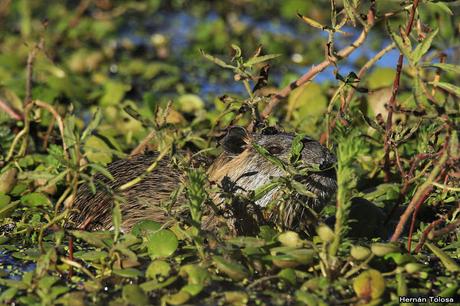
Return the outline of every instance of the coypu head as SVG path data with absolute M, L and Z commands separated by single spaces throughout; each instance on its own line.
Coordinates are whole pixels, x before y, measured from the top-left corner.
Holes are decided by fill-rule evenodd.
M 287 164 L 290 162 L 292 145 L 296 134 L 280 132 L 272 128 L 267 129 L 261 133 L 248 133 L 243 127 L 231 127 L 221 142 L 224 151 L 214 162 L 208 170 L 210 180 L 219 183 L 225 189 L 224 182 L 231 182 L 235 192 L 255 190 L 277 177 L 286 176 L 287 172 L 262 155 L 254 148 L 254 144 L 261 146 L 271 154 Z M 283 216 L 270 216 L 272 220 L 277 219 L 288 228 L 295 228 L 296 223 L 301 219 L 305 211 L 306 205 L 316 211 L 320 210 L 327 201 L 335 192 L 337 186 L 334 166 L 336 162 L 335 156 L 325 147 L 318 142 L 308 137 L 303 137 L 301 141 L 303 147 L 301 151 L 299 160 L 302 167 L 316 170 L 308 171 L 306 175 L 295 179 L 302 183 L 308 191 L 314 193 L 316 197 L 298 197 L 297 204 L 287 205 L 284 209 Z M 266 207 L 276 196 L 279 188 L 275 188 L 254 203 L 259 207 Z

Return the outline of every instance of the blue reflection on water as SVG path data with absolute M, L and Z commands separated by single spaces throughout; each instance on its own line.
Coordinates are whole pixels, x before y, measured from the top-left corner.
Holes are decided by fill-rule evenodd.
M 23 273 L 29 272 L 34 270 L 37 264 L 30 262 L 26 262 L 16 259 L 12 257 L 10 252 L 4 250 L 0 250 L 0 269 L 3 273 L 1 274 L 6 274 L 6 278 L 10 279 L 15 280 L 21 280 Z M 2 278 L 5 278 L 3 275 Z

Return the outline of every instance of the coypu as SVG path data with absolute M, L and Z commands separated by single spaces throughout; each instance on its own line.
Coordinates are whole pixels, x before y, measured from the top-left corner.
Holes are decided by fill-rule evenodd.
M 255 143 L 263 147 L 270 153 L 286 163 L 289 161 L 294 134 L 279 132 L 270 127 L 261 133 L 248 133 L 243 127 L 231 127 L 224 138 L 220 142 L 223 148 L 223 153 L 212 163 L 207 172 L 210 181 L 216 182 L 222 186 L 226 182 L 232 182 L 238 193 L 242 190 L 251 191 L 269 182 L 272 178 L 284 176 L 284 171 L 257 152 L 252 144 Z M 126 231 L 139 221 L 147 219 L 163 223 L 170 219 L 167 212 L 160 204 L 165 202 L 183 179 L 167 158 L 163 158 L 158 163 L 155 169 L 149 173 L 138 183 L 121 193 L 125 201 L 121 202 L 122 220 L 122 229 Z M 309 197 L 305 198 L 302 205 L 297 204 L 287 208 L 287 217 L 282 220 L 286 228 L 295 228 L 297 222 L 301 222 L 304 216 L 305 204 L 318 211 L 334 193 L 336 188 L 335 172 L 333 166 L 337 160 L 323 145 L 305 136 L 302 140 L 303 148 L 299 157 L 306 166 L 316 165 L 321 171 L 308 173 L 303 182 L 306 189 L 315 194 L 315 198 Z M 106 229 L 111 228 L 113 199 L 112 192 L 98 190 L 94 195 L 86 184 L 79 188 L 69 220 L 69 225 L 81 229 Z M 153 163 L 159 154 L 150 152 L 127 159 L 118 160 L 108 165 L 108 170 L 114 178 L 113 182 L 100 174 L 95 175 L 95 179 L 103 182 L 113 191 L 142 174 Z M 257 207 L 264 208 L 277 194 L 276 187 L 254 202 Z M 208 229 L 216 225 L 213 219 L 213 214 L 208 210 L 202 226 Z M 180 195 L 172 206 L 175 210 L 186 200 L 184 195 Z M 219 205 L 219 193 L 213 196 L 214 202 Z M 171 213 L 175 216 L 184 212 L 177 210 Z M 237 212 L 235 217 L 241 219 L 246 218 Z

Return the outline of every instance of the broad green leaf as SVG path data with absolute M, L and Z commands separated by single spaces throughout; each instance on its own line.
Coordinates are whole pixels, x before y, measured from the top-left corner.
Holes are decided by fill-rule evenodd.
M 51 203 L 47 196 L 41 193 L 35 192 L 22 196 L 20 200 L 23 205 L 31 207 L 46 206 L 51 205 Z
M 205 285 L 211 278 L 211 277 L 209 273 L 206 269 L 195 264 L 190 264 L 182 267 L 181 268 L 179 272 L 179 275 L 188 277 L 188 284 L 195 285 Z
M 370 269 L 363 272 L 353 280 L 353 288 L 356 293 L 358 297 L 367 300 L 373 300 L 377 299 L 384 293 L 385 289 L 385 280 L 382 275 L 378 270 Z
M 130 305 L 141 306 L 149 304 L 149 300 L 148 297 L 141 287 L 137 285 L 133 284 L 128 284 L 123 287 L 122 291 L 122 295 L 123 299 L 126 303 Z
M 178 246 L 178 240 L 172 231 L 165 229 L 149 234 L 147 238 L 147 244 L 148 252 L 151 258 L 166 257 L 172 255 L 176 250 Z
M 147 268 L 146 273 L 146 277 L 152 279 L 156 279 L 158 275 L 164 277 L 168 276 L 171 270 L 171 268 L 169 264 L 165 261 L 161 260 L 156 260 L 151 262 Z
M 84 146 L 84 150 L 87 156 L 90 161 L 103 164 L 109 164 L 112 160 L 112 154 L 111 150 L 107 144 L 103 140 L 96 136 L 89 136 Z
M 181 288 L 181 291 L 184 291 L 188 293 L 192 296 L 196 296 L 197 295 L 203 290 L 204 286 L 199 284 L 188 284 Z
M 162 225 L 160 223 L 150 220 L 142 220 L 134 225 L 131 231 L 132 234 L 138 237 L 145 237 L 150 233 L 155 232 L 160 230 Z
M 131 89 L 131 85 L 123 83 L 119 81 L 111 80 L 109 80 L 104 83 L 104 94 L 100 99 L 99 104 L 102 106 L 116 105 L 120 103 L 123 99 L 126 93 L 127 92 Z

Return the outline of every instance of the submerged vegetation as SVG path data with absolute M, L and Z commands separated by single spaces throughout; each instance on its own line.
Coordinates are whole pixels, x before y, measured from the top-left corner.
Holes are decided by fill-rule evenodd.
M 348 0 L 314 1 L 287 0 L 283 1 L 230 0 L 222 1 L 117 1 L 105 0 L 53 1 L 7 0 L 0 2 L 0 302 L 6 305 L 83 305 L 87 304 L 112 305 L 295 305 L 400 304 L 399 296 L 434 297 L 443 302 L 460 301 L 460 159 L 459 144 L 460 11 L 458 1 L 411 0 L 371 1 Z M 317 139 L 336 154 L 337 193 L 318 215 L 313 230 L 286 231 L 279 223 L 261 225 L 253 236 L 232 235 L 225 225 L 211 232 L 202 229 L 203 215 L 217 187 L 210 184 L 204 165 L 220 153 L 219 141 L 229 127 L 235 124 L 256 132 L 273 126 Z M 142 152 L 147 149 L 159 152 L 159 159 L 168 157 L 182 178 L 175 191 L 164 205 L 166 211 L 179 195 L 188 200 L 171 222 L 140 221 L 130 232 L 123 232 L 120 203 L 116 200 L 112 210 L 112 231 L 91 231 L 67 229 L 66 223 L 79 186 L 86 184 L 93 193 L 99 186 L 94 179 L 96 173 L 112 180 L 107 164 Z M 301 141 L 293 140 L 290 164 L 285 164 L 262 147 L 253 148 L 288 174 L 251 193 L 222 192 L 225 205 L 235 204 L 235 198 L 249 205 L 276 186 L 282 189 L 282 197 L 268 208 L 281 210 L 299 200 L 292 195 L 314 196 L 297 181 Z M 127 189 L 136 179 L 120 187 Z

